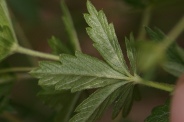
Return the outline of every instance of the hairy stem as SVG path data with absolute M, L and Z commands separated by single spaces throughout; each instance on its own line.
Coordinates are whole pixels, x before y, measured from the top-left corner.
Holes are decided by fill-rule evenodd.
M 153 7 L 149 6 L 144 10 L 143 16 L 142 14 L 142 19 L 139 32 L 138 37 L 137 39 L 140 40 L 144 40 L 146 36 L 146 32 L 144 27 L 148 26 L 150 21 L 151 16 L 151 12 L 152 8 Z
M 48 54 L 36 51 L 32 50 L 19 46 L 15 49 L 15 52 L 28 55 L 42 58 L 53 60 L 59 61 L 59 56 L 54 55 L 50 54 Z
M 153 81 L 142 81 L 139 83 L 150 87 L 151 87 L 155 88 L 169 92 L 173 92 L 174 88 L 174 85 L 169 84 L 165 83 L 161 83 Z
M 154 81 L 148 81 L 143 79 L 137 75 L 135 77 L 134 75 L 131 79 L 130 77 L 130 81 L 133 81 L 139 84 L 140 84 L 151 87 L 162 90 L 169 92 L 172 92 L 174 89 L 174 85 L 169 84 L 165 83 L 161 83 Z
M 12 67 L 14 68 L 10 68 L 2 69 L 0 70 L 0 74 L 4 73 L 15 72 L 28 72 L 32 70 L 34 68 L 30 67 Z

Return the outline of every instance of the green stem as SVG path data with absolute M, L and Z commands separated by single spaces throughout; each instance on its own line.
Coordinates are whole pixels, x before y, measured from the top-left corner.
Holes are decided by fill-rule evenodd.
M 15 68 L 10 68 L 2 69 L 0 70 L 0 74 L 4 73 L 15 72 L 28 72 L 32 70 L 34 68 L 30 67 L 13 67 Z
M 163 45 L 167 50 L 167 47 L 171 45 L 182 32 L 183 32 L 184 28 L 184 16 L 183 16 L 176 26 L 170 31 L 167 37 L 167 38 L 164 39 L 163 44 L 165 45 Z
M 148 26 L 150 21 L 151 16 L 151 12 L 152 8 L 151 6 L 148 6 L 144 11 L 142 19 L 140 28 L 138 36 L 137 40 L 138 39 L 139 40 L 144 40 L 146 36 L 146 32 L 144 27 Z
M 156 82 L 152 81 L 142 81 L 139 83 L 150 87 L 151 87 L 155 88 L 169 92 L 173 92 L 174 88 L 174 85 L 163 83 Z
M 151 87 L 162 90 L 169 92 L 172 92 L 174 89 L 174 85 L 169 84 L 165 83 L 161 83 L 153 81 L 148 81 L 141 78 L 140 76 L 136 75 L 137 76 L 134 76 L 128 80 L 131 81 L 132 81 L 138 84 L 140 84 Z
M 14 23 L 15 31 L 17 35 L 17 36 L 19 39 L 19 41 L 20 45 L 21 45 L 26 48 L 33 49 L 31 44 L 27 37 L 26 36 L 20 24 L 17 20 L 17 19 L 14 15 L 13 13 L 12 15 L 13 17 L 15 22 Z M 36 66 L 38 61 L 37 58 L 33 57 L 27 56 L 27 58 L 29 62 L 32 66 Z
M 42 58 L 53 60 L 59 61 L 59 56 L 54 55 L 50 54 L 48 54 L 36 51 L 32 50 L 19 46 L 15 49 L 15 52 L 28 55 Z

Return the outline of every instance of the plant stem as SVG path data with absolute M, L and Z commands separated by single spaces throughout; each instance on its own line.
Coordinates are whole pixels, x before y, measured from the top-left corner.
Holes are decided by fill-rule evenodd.
M 165 46 L 164 47 L 166 48 L 171 45 L 182 32 L 184 29 L 184 16 L 183 16 L 176 26 L 170 31 L 167 37 L 167 38 L 164 39 L 163 43 Z
M 19 40 L 20 45 L 21 45 L 26 48 L 33 49 L 31 44 L 27 37 L 26 36 L 20 24 L 17 20 L 17 19 L 14 15 L 13 13 L 12 15 L 13 17 L 15 22 L 14 23 L 15 31 Z M 38 61 L 37 58 L 33 57 L 27 56 L 27 58 L 29 62 L 32 66 L 36 66 Z
M 169 92 L 172 92 L 174 89 L 174 85 L 169 84 L 165 83 L 162 83 L 154 81 L 148 81 L 141 78 L 140 76 L 136 75 L 135 76 L 131 76 L 133 77 L 128 80 L 136 83 L 139 84 L 140 84 L 151 87 L 155 88 Z
M 13 67 L 15 68 L 10 68 L 2 69 L 0 70 L 0 74 L 4 73 L 15 72 L 28 72 L 32 70 L 34 68 L 30 67 Z
M 138 37 L 137 39 L 140 40 L 144 40 L 146 36 L 146 32 L 144 28 L 144 27 L 148 26 L 150 21 L 151 15 L 152 6 L 148 6 L 144 11 L 141 23 L 139 32 Z
M 50 54 L 48 54 L 36 51 L 32 50 L 19 46 L 15 49 L 15 52 L 28 55 L 42 58 L 53 60 L 59 61 L 59 56 L 54 55 Z
M 163 83 L 156 82 L 152 81 L 142 81 L 139 83 L 150 87 L 151 87 L 155 88 L 169 92 L 172 92 L 174 89 L 174 85 Z

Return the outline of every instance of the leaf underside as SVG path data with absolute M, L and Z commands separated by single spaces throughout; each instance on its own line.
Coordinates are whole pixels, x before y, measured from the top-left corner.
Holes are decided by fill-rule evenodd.
M 93 122 L 99 118 L 107 107 L 111 104 L 112 104 L 114 100 L 118 97 L 121 91 L 121 87 L 129 82 L 122 82 L 114 84 L 113 84 L 100 89 L 96 91 L 85 100 L 76 108 L 76 112 L 80 112 L 74 116 L 70 121 L 71 122 Z
M 137 66 L 137 52 L 135 46 L 135 40 L 132 33 L 131 32 L 129 40 L 128 38 L 125 38 L 125 42 L 126 46 L 127 50 L 126 48 L 127 52 L 127 56 L 129 60 L 131 68 L 132 73 L 135 74 L 137 73 L 137 68 L 136 70 Z
M 55 86 L 56 91 L 57 90 L 66 90 L 71 89 L 72 92 L 79 91 L 86 89 L 96 88 L 101 87 L 121 81 L 125 78 L 125 76 L 114 70 L 109 66 L 105 63 L 97 59 L 78 52 L 76 52 L 76 58 L 75 56 L 67 55 L 65 54 L 61 55 L 61 63 L 55 62 L 41 62 L 40 64 L 40 68 L 36 69 L 32 71 L 31 72 L 32 75 L 38 78 L 40 78 L 39 83 L 39 85 L 44 86 Z
M 9 16 L 7 6 L 5 0 L 0 0 L 0 60 L 4 59 L 6 57 L 12 53 L 13 53 L 12 50 L 13 47 L 17 45 L 17 41 L 14 39 L 13 35 L 13 31 L 10 20 L 9 21 Z
M 87 7 L 89 14 L 84 14 L 84 17 L 87 23 L 90 27 L 87 28 L 87 32 L 91 39 L 93 40 L 94 44 L 93 44 L 94 46 L 99 52 L 108 64 L 114 69 L 124 74 L 129 74 L 128 69 L 126 64 L 117 38 L 115 32 L 113 25 L 114 24 L 108 24 L 107 19 L 103 11 L 99 11 L 99 13 L 92 4 L 88 0 L 87 5 Z

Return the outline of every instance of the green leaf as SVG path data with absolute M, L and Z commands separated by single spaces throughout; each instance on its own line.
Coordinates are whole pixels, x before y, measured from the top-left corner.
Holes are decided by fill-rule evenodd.
M 167 59 L 170 61 L 176 61 L 181 63 L 184 62 L 184 57 L 183 52 L 184 52 L 182 48 L 180 47 L 175 43 L 173 43 L 167 50 Z M 166 36 L 162 31 L 157 28 L 156 28 L 153 30 L 147 27 L 146 26 L 146 30 L 148 34 L 151 39 L 152 40 L 158 42 L 162 42 L 165 37 L 166 39 Z
M 14 49 L 17 45 L 13 40 L 14 40 L 11 34 L 11 33 L 10 29 L 6 26 L 1 27 L 0 25 L 0 60 L 1 60 L 7 57 L 7 56 L 12 54 Z
M 145 27 L 145 29 L 151 40 L 159 42 L 163 40 L 165 37 L 165 35 L 160 29 L 156 28 L 153 30 L 151 28 L 147 27 Z
M 167 49 L 166 56 L 167 60 L 164 61 L 163 65 L 162 65 L 164 70 L 173 75 L 178 77 L 179 76 L 183 73 L 184 73 L 184 50 L 175 43 L 174 43 Z M 157 28 L 153 30 L 147 27 L 146 30 L 152 40 L 158 42 L 162 42 L 162 40 L 166 37 L 164 33 Z
M 137 64 L 137 52 L 135 46 L 135 41 L 133 35 L 134 34 L 130 34 L 130 37 L 129 41 L 126 37 L 125 40 L 127 51 L 127 55 L 130 62 L 131 70 L 135 75 L 137 72 L 137 68 L 136 70 Z
M 120 83 L 113 84 L 100 89 L 95 92 L 91 95 L 85 100 L 76 108 L 76 112 L 80 112 L 74 116 L 70 121 L 71 122 L 93 122 L 99 118 L 102 114 L 105 109 L 111 104 L 112 104 L 115 99 L 119 96 L 122 86 L 129 82 L 118 82 Z
M 60 56 L 63 57 L 60 59 L 61 63 L 55 62 L 42 62 L 40 63 L 40 67 L 32 71 L 31 72 L 32 75 L 38 78 L 40 78 L 39 83 L 39 85 L 44 86 L 55 86 L 56 91 L 57 90 L 64 90 L 71 89 L 72 92 L 84 90 L 82 89 L 88 89 L 101 87 L 121 81 L 127 77 L 114 70 L 109 66 L 105 63 L 97 59 L 87 55 L 77 52 L 76 57 L 74 56 L 64 54 Z
M 155 107 L 152 111 L 151 115 L 146 118 L 145 122 L 169 122 L 170 108 L 170 102 L 169 101 L 165 101 L 167 102 L 163 105 Z
M 146 74 L 150 71 L 151 71 L 156 68 L 159 64 L 163 64 L 162 63 L 165 58 L 165 50 L 163 50 L 162 45 L 161 43 L 150 41 L 146 41 L 142 42 L 138 42 L 138 51 L 137 49 L 138 53 L 137 59 L 138 65 L 138 70 L 143 73 L 145 74 L 146 72 Z
M 107 63 L 114 69 L 126 75 L 130 75 L 130 73 L 128 71 L 128 69 L 125 61 L 117 38 L 115 32 L 113 25 L 114 24 L 108 24 L 107 19 L 103 11 L 99 11 L 99 13 L 91 3 L 90 1 L 87 1 L 87 7 L 89 14 L 84 14 L 84 17 L 87 23 L 90 27 L 87 28 L 87 32 L 90 37 L 94 42 L 94 46 L 100 53 Z
M 16 48 L 17 44 L 17 40 L 15 38 L 13 28 L 10 21 L 7 7 L 5 0 L 0 0 L 0 17 L 1 15 L 0 22 L 0 60 L 4 59 L 4 58 L 13 53 L 13 50 Z
M 163 64 L 163 69 L 169 73 L 177 77 L 180 77 L 184 72 L 184 65 L 176 62 L 170 62 L 168 61 Z
M 118 98 L 115 102 L 115 104 L 113 108 L 113 112 L 112 116 L 113 120 L 120 112 L 122 109 L 122 113 L 123 117 L 126 117 L 128 114 L 132 106 L 132 104 L 134 100 L 133 97 L 134 99 L 133 95 L 134 89 L 134 85 L 135 84 L 129 83 L 125 85 L 120 89 L 122 89 L 120 93 L 120 97 L 119 95 Z
M 10 22 L 11 24 L 9 17 L 9 15 L 7 7 L 5 0 L 0 0 L 0 13 L 1 17 L 0 22 L 0 26 L 10 26 Z
M 57 38 L 53 36 L 52 38 L 48 40 L 48 43 L 52 50 L 52 53 L 56 55 L 58 55 L 64 53 L 68 54 L 72 54 L 72 51 L 69 50 L 64 43 L 60 42 L 62 41 Z
M 78 99 L 75 98 L 78 97 L 79 94 L 77 93 L 72 94 L 68 91 L 55 91 L 54 89 L 50 88 L 45 88 L 47 89 L 43 88 L 45 89 L 40 92 L 39 92 L 38 96 L 43 100 L 46 105 L 50 106 L 51 109 L 55 111 L 54 120 L 57 122 L 61 121 L 64 122 L 68 122 L 72 115 L 73 115 L 75 107 L 76 107 L 76 103 Z
M 79 51 L 80 51 L 80 47 L 79 42 L 72 19 L 72 18 L 68 9 L 67 6 L 66 6 L 64 1 L 62 1 L 61 4 L 61 6 L 63 14 L 62 19 L 67 33 L 69 38 L 66 42 L 60 42 L 62 41 L 57 38 L 53 37 L 48 41 L 50 47 L 51 47 L 53 55 L 54 54 L 58 54 L 56 55 L 64 53 L 70 54 L 74 54 L 76 50 Z
M 64 0 L 61 2 L 61 6 L 63 13 L 62 19 L 68 35 L 69 39 L 68 44 L 70 48 L 70 49 L 73 53 L 74 55 L 75 51 L 80 51 L 80 49 L 81 51 L 79 42 L 76 31 L 75 30 L 74 24 L 73 23 L 72 18 L 68 9 L 66 5 L 65 4 Z
M 10 99 L 10 95 L 13 84 L 14 77 L 11 77 L 13 76 L 3 74 L 3 75 L 0 76 L 0 113 L 4 113 L 2 112 L 11 110 L 11 105 L 9 103 Z

